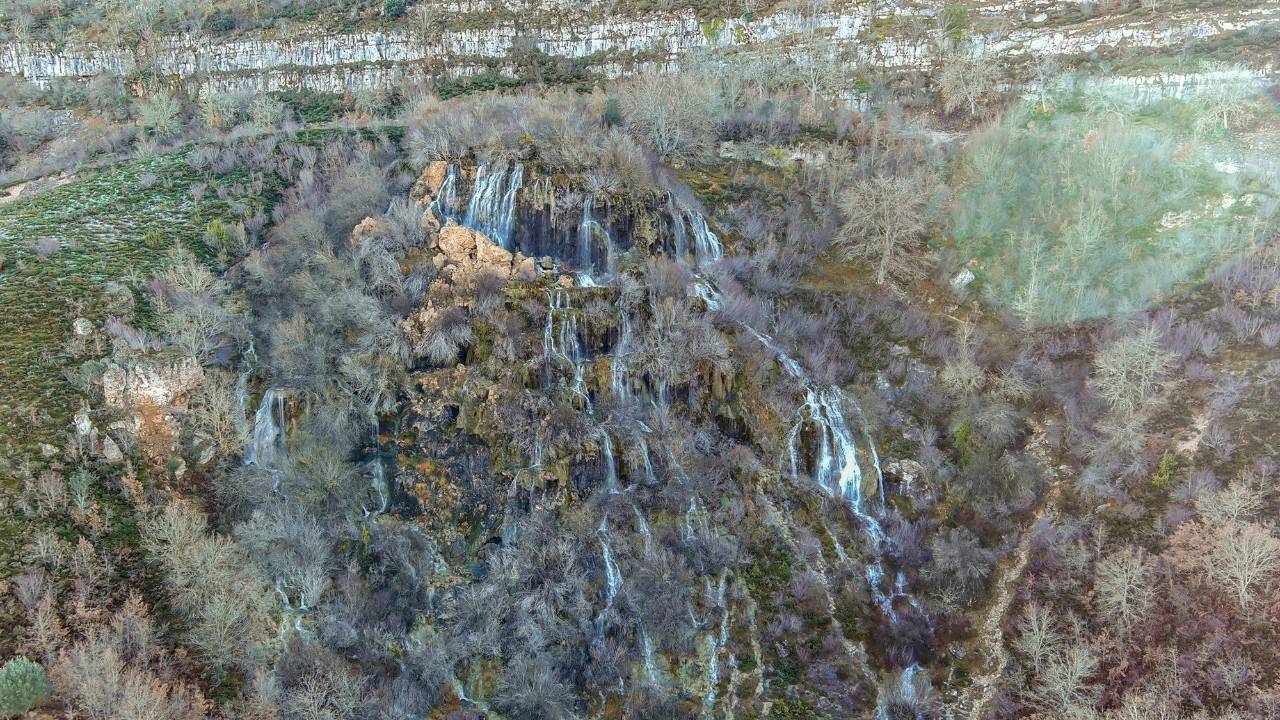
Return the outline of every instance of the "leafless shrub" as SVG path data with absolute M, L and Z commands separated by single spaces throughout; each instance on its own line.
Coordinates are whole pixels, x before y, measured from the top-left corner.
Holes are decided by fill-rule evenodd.
M 713 113 L 716 100 L 707 84 L 692 76 L 661 74 L 651 72 L 638 76 L 621 89 L 619 97 L 623 115 L 630 130 L 664 159 L 691 160 L 698 158 L 709 150 L 716 124 L 716 118 Z
M 1161 399 L 1162 394 L 1174 385 L 1170 375 L 1174 361 L 1173 354 L 1161 348 L 1156 328 L 1148 327 L 1115 340 L 1095 356 L 1096 373 L 1094 380 L 1096 390 L 1115 412 L 1126 414 L 1136 413 Z

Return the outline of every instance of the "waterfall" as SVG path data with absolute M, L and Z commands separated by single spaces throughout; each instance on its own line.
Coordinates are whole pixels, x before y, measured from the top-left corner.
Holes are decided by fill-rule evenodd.
M 594 248 L 597 236 L 603 238 L 606 252 L 604 270 L 607 278 L 616 275 L 618 264 L 617 250 L 611 235 L 606 227 L 594 218 L 593 210 L 595 199 L 593 194 L 589 193 L 584 196 L 582 214 L 577 231 L 579 282 L 585 286 L 597 286 L 592 277 L 595 260 L 595 252 Z
M 583 399 L 588 413 L 592 413 L 592 403 L 585 387 L 585 369 L 582 349 L 578 338 L 576 314 L 572 314 L 569 294 L 564 288 L 556 287 L 545 290 L 548 298 L 547 315 L 543 334 L 544 348 L 544 360 L 549 363 L 558 360 L 570 367 L 573 375 L 572 391 Z M 560 322 L 556 323 L 557 313 L 561 316 Z
M 374 456 L 369 463 L 371 478 L 371 488 L 380 501 L 376 513 L 381 514 L 386 512 L 389 506 L 389 499 L 390 489 L 385 476 L 385 470 L 382 459 L 380 449 L 378 420 L 375 415 L 371 420 L 371 427 L 372 443 L 374 450 Z M 364 511 L 366 517 L 375 512 L 365 507 Z
M 594 196 L 589 193 L 584 197 L 582 215 L 577 234 L 578 250 L 578 262 L 581 272 L 589 275 L 593 266 L 593 251 L 592 247 L 594 238 L 592 207 L 594 202 Z
M 641 627 L 640 632 L 642 641 L 643 661 L 646 677 L 649 683 L 656 686 L 658 682 L 654 650 L 652 642 L 646 630 Z
M 693 282 L 689 285 L 688 296 L 694 297 L 703 301 L 707 309 L 711 311 L 717 311 L 721 309 L 721 304 L 718 295 L 708 281 L 700 277 L 696 277 Z
M 914 663 L 903 669 L 899 677 L 895 693 L 899 701 L 914 707 L 919 703 L 921 694 L 920 689 L 921 684 L 928 685 L 928 678 L 920 676 L 923 670 L 918 663 Z M 876 709 L 876 720 L 891 720 L 889 703 L 885 702 L 883 693 Z
M 691 209 L 688 213 L 694 238 L 694 251 L 696 260 L 698 264 L 708 261 L 717 261 L 722 257 L 723 247 L 718 237 L 709 227 L 703 215 Z
M 707 640 L 708 650 L 707 690 L 704 699 L 705 714 L 708 719 L 712 717 L 717 698 L 717 686 L 720 678 L 718 654 L 726 647 L 728 639 L 728 627 L 729 615 L 725 597 L 728 572 L 726 570 L 721 572 L 718 583 L 716 602 L 721 611 L 718 635 L 708 634 Z M 731 656 L 730 664 L 734 664 Z
M 684 221 L 683 215 L 675 203 L 674 196 L 668 193 L 667 212 L 672 221 L 673 247 L 676 259 L 681 261 L 687 254 L 687 232 Z
M 611 367 L 611 394 L 616 402 L 622 402 L 630 398 L 630 392 L 627 375 L 626 357 L 629 351 L 632 332 L 631 323 L 627 312 L 623 309 L 620 313 L 621 326 L 619 337 L 614 349 Z
M 895 620 L 899 617 L 893 602 L 898 598 L 905 598 L 917 611 L 921 610 L 918 601 L 906 591 L 904 574 L 898 573 L 893 587 L 886 591 L 884 560 L 888 539 L 879 520 L 864 508 L 862 487 L 863 475 L 857 456 L 857 446 L 844 413 L 845 397 L 838 387 L 819 387 L 805 372 L 798 362 L 779 347 L 774 340 L 744 323 L 738 323 L 774 354 L 783 369 L 803 386 L 806 398 L 798 413 L 799 418 L 788 434 L 788 461 L 792 477 L 799 477 L 801 432 L 807 423 L 816 427 L 819 441 L 812 476 L 816 483 L 831 495 L 841 497 L 861 524 L 870 542 L 872 557 L 864 571 L 874 600 L 888 618 Z M 862 427 L 877 475 L 881 510 L 885 508 L 883 480 L 878 454 L 863 421 Z M 899 681 L 900 691 L 909 690 L 914 698 L 916 677 L 922 670 L 915 662 L 904 669 Z M 710 300 L 707 307 L 719 306 L 718 295 L 713 287 L 704 281 L 703 286 Z M 686 535 L 693 535 L 691 517 L 695 510 L 692 504 L 686 516 Z
M 838 388 L 817 389 L 812 386 L 806 389 L 805 402 L 800 411 L 804 417 L 793 426 L 788 436 L 789 455 L 791 474 L 796 477 L 799 473 L 800 433 L 807 421 L 812 422 L 819 430 L 819 442 L 818 455 L 813 475 L 816 482 L 831 494 L 844 497 L 852 507 L 860 510 L 862 506 L 862 472 L 857 459 L 857 449 L 842 410 L 843 395 Z
M 440 218 L 442 223 L 449 221 L 458 222 L 457 212 L 458 200 L 458 170 L 456 165 L 449 163 L 447 167 L 445 178 L 435 196 L 428 207 L 428 212 L 434 211 Z
M 683 262 L 686 257 L 690 255 L 689 238 L 691 234 L 693 241 L 692 253 L 694 265 L 699 266 L 704 263 L 718 261 L 723 256 L 723 246 L 719 238 L 710 228 L 705 217 L 696 209 L 684 207 L 677 203 L 672 195 L 668 193 L 667 212 L 671 219 L 674 251 L 677 260 Z
M 642 432 L 637 437 L 639 452 L 643 471 L 646 483 L 651 486 L 657 485 L 657 480 L 653 468 L 646 438 Z
M 505 164 L 493 169 L 485 164 L 479 166 L 466 213 L 461 224 L 483 233 L 498 245 L 510 249 L 515 216 L 516 195 L 522 186 L 524 169 L 522 163 L 514 163 L 509 172 Z
M 253 338 L 250 336 L 247 349 L 242 354 L 241 364 L 242 368 L 237 380 L 236 389 L 236 399 L 238 410 L 238 417 L 242 422 L 246 415 L 249 395 L 248 390 L 249 377 L 253 369 L 257 364 Z
M 606 515 L 602 520 L 597 532 L 602 549 L 602 554 L 605 567 L 607 588 L 606 595 L 606 609 L 611 608 L 617 593 L 621 586 L 623 578 L 614 558 L 610 542 L 610 535 Z
M 711 534 L 706 511 L 697 495 L 691 496 L 689 507 L 685 514 L 684 535 L 685 542 L 691 542 L 696 539 L 698 535 L 707 536 Z
M 644 515 L 641 511 L 638 505 L 633 505 L 633 509 L 637 520 L 637 530 L 644 539 L 646 552 L 652 549 L 652 533 L 650 528 Z
M 616 462 L 611 439 L 607 431 L 602 431 L 602 452 L 606 467 L 606 487 L 609 494 L 618 494 L 621 490 L 619 484 Z
M 269 389 L 264 394 L 255 415 L 253 430 L 244 458 L 244 464 L 278 470 L 283 469 L 287 461 L 287 455 L 284 446 L 285 420 L 285 395 L 281 390 Z
M 605 607 L 596 617 L 596 632 L 597 638 L 603 637 L 607 612 L 613 607 L 614 600 L 622 583 L 622 577 L 621 572 L 615 560 L 610 541 L 610 534 L 608 526 L 608 517 L 606 512 L 597 530 L 597 536 L 601 549 L 605 572 L 606 588 Z

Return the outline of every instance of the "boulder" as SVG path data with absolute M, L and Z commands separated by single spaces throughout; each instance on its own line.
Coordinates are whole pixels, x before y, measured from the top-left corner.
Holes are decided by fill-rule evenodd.
M 460 225 L 451 225 L 441 229 L 438 238 L 438 246 L 447 260 L 459 265 L 465 264 L 471 257 L 476 248 L 476 232 Z
M 104 436 L 101 446 L 101 456 L 105 462 L 116 464 L 123 461 L 123 454 L 118 445 L 110 436 Z
M 527 282 L 532 282 L 538 278 L 538 268 L 533 258 L 524 258 L 516 263 L 513 273 L 513 278 L 518 281 Z
M 94 330 L 94 326 L 92 322 L 85 318 L 81 317 L 74 320 L 72 324 L 72 333 L 77 337 L 88 337 Z
M 126 415 L 125 430 L 137 441 L 150 461 L 157 466 L 163 466 L 176 448 L 180 430 L 179 417 L 187 408 L 190 393 L 201 385 L 204 370 L 194 358 L 170 353 L 158 353 L 141 358 L 127 367 L 111 362 L 101 378 L 107 406 L 121 411 Z M 104 442 L 103 455 L 108 454 Z
M 419 226 L 426 238 L 428 247 L 434 247 L 441 226 L 439 221 L 432 212 L 424 212 L 419 221 Z
M 484 270 L 497 272 L 505 277 L 510 273 L 513 259 L 511 252 L 494 243 L 482 233 L 457 225 L 451 225 L 441 229 L 438 238 L 438 245 L 445 262 L 455 265 L 464 273 L 472 273 Z
M 483 267 L 498 269 L 505 271 L 511 268 L 513 257 L 511 252 L 492 242 L 484 234 L 476 233 L 476 260 Z
M 433 200 L 447 177 L 448 165 L 445 161 L 433 161 L 428 163 L 420 175 L 411 192 L 411 198 L 417 200 L 421 205 L 425 205 Z
M 354 248 L 358 248 L 365 237 L 385 236 L 390 233 L 390 228 L 385 221 L 371 217 L 366 217 L 356 225 L 351 234 L 350 241 L 350 247 Z
M 901 459 L 888 462 L 884 468 L 886 473 L 900 480 L 902 494 L 909 494 L 913 487 L 924 477 L 925 469 L 920 463 L 910 459 Z

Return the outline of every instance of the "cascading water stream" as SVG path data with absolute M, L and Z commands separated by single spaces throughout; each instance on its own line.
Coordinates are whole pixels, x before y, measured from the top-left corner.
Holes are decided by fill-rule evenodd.
M 607 431 L 601 431 L 602 443 L 602 454 L 605 464 L 605 469 L 606 489 L 609 494 L 619 494 L 621 490 L 618 477 L 616 461 L 614 453 L 611 439 Z
M 256 352 L 254 346 L 254 340 L 250 336 L 247 349 L 241 355 L 241 371 L 237 377 L 236 392 L 236 399 L 239 419 L 243 420 L 246 415 L 249 395 L 248 390 L 249 377 L 257 363 Z
M 812 475 L 815 482 L 831 495 L 843 498 L 864 528 L 872 551 L 872 558 L 865 568 L 865 574 L 874 600 L 888 618 L 895 620 L 899 617 L 894 602 L 901 597 L 918 610 L 919 602 L 906 591 L 904 574 L 899 573 L 891 590 L 886 590 L 884 561 L 889 541 L 879 520 L 864 509 L 863 474 L 858 461 L 857 446 L 844 413 L 845 396 L 838 387 L 820 387 L 810 379 L 798 362 L 778 346 L 774 340 L 744 323 L 738 323 L 772 352 L 779 363 L 805 389 L 805 400 L 798 413 L 799 418 L 788 434 L 788 461 L 792 477 L 798 477 L 801 471 L 800 452 L 802 430 L 807 423 L 817 428 L 818 444 Z M 875 447 L 862 422 L 863 433 L 870 448 L 877 477 L 881 509 L 885 507 L 883 476 Z M 900 683 L 913 683 L 921 668 L 915 661 L 903 670 Z M 708 302 L 708 308 L 719 307 L 719 299 L 713 286 L 703 280 L 702 287 L 714 303 Z
M 690 254 L 689 239 L 692 235 L 693 242 L 692 253 L 694 266 L 700 266 L 705 263 L 718 261 L 723 256 L 723 245 L 718 237 L 710 228 L 705 217 L 698 210 L 681 205 L 668 193 L 667 212 L 672 222 L 673 247 L 676 259 L 681 262 Z
M 580 272 L 589 277 L 593 266 L 593 254 L 594 230 L 593 209 L 594 197 L 589 192 L 584 198 L 583 202 L 582 215 L 577 232 L 578 256 L 577 261 L 580 267 Z
M 611 537 L 608 525 L 608 517 L 605 513 L 597 530 L 597 537 L 600 544 L 605 573 L 606 586 L 605 607 L 596 617 L 596 630 L 597 638 L 603 637 L 605 627 L 606 615 L 613 607 L 614 600 L 621 586 L 623 579 L 615 559 L 611 544 Z
M 253 429 L 249 444 L 245 453 L 244 464 L 280 471 L 286 467 L 287 455 L 284 446 L 285 411 L 285 396 L 283 392 L 269 388 L 264 394 L 255 415 Z
M 428 212 L 433 212 L 439 216 L 442 222 L 453 221 L 458 222 L 456 211 L 458 204 L 458 170 L 456 165 L 451 163 L 447 166 L 445 178 L 435 196 L 428 207 Z
M 547 317 L 544 327 L 544 358 L 549 364 L 556 359 L 569 366 L 573 376 L 572 391 L 583 399 L 589 414 L 593 412 L 591 400 L 585 388 L 585 369 L 581 344 L 578 338 L 577 318 L 572 309 L 568 292 L 563 287 L 548 288 L 546 292 L 548 298 Z
M 637 530 L 644 539 L 645 547 L 646 552 L 651 551 L 653 538 L 651 530 L 645 517 L 638 505 L 633 505 L 633 509 L 637 520 Z
M 390 494 L 390 489 L 385 476 L 385 469 L 381 455 L 379 433 L 379 425 L 376 415 L 371 420 L 371 437 L 374 456 L 369 462 L 371 481 L 370 487 L 380 500 L 376 510 L 364 508 L 364 513 L 366 517 L 373 514 L 382 514 L 386 512 L 389 506 Z
M 641 464 L 646 484 L 650 486 L 657 486 L 657 479 L 652 464 L 647 441 L 644 433 L 637 433 L 637 446 L 640 456 Z
M 717 686 L 720 678 L 719 661 L 719 653 L 727 647 L 729 614 L 725 598 L 728 573 L 726 569 L 720 573 L 716 595 L 716 605 L 722 610 L 717 634 L 708 634 L 707 638 L 708 654 L 708 663 L 706 683 L 707 690 L 704 696 L 705 717 L 711 718 L 717 701 Z M 735 663 L 731 653 L 730 660 L 730 666 Z
M 685 542 L 693 542 L 699 535 L 706 536 L 711 535 L 706 511 L 697 495 L 691 497 L 689 507 L 685 514 L 684 533 Z
M 632 330 L 629 316 L 624 309 L 620 312 L 621 324 L 618 341 L 615 345 L 611 366 L 611 394 L 615 402 L 624 402 L 630 398 L 630 389 L 627 374 L 627 363 L 626 359 L 631 341 Z
M 510 249 L 514 226 L 516 197 L 523 183 L 523 164 L 516 163 L 508 170 L 506 164 L 493 169 L 484 164 L 479 166 L 466 213 L 461 222 L 465 226 L 483 233 L 498 245 Z
M 617 248 L 607 227 L 594 218 L 594 195 L 589 193 L 584 196 L 582 213 L 576 235 L 579 271 L 578 276 L 579 284 L 586 287 L 598 287 L 593 275 L 595 259 L 595 246 L 597 238 L 602 238 L 605 246 L 605 259 L 604 270 L 606 279 L 616 277 L 618 265 Z
M 694 238 L 694 252 L 697 263 L 718 261 L 722 257 L 723 247 L 717 235 L 711 231 L 705 218 L 702 214 L 696 211 L 690 210 L 688 214 Z

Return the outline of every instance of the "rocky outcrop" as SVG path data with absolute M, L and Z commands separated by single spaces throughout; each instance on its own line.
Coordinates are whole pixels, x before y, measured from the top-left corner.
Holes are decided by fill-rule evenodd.
M 179 416 L 187 410 L 190 393 L 199 387 L 203 379 L 203 369 L 193 357 L 164 353 L 137 359 L 128 365 L 111 362 L 102 376 L 102 385 L 107 407 L 123 414 L 126 419 L 114 427 L 131 435 L 153 463 L 163 463 L 170 457 L 176 445 L 179 433 Z M 113 444 L 102 449 L 105 454 L 117 454 L 120 450 Z
M 481 7 L 484 3 L 460 4 L 442 13 L 442 30 L 424 31 L 409 26 L 335 34 L 320 28 L 293 28 L 286 37 L 259 32 L 225 40 L 187 34 L 167 37 L 143 47 L 123 48 L 76 44 L 61 47 L 39 42 L 12 43 L 0 49 L 0 73 L 21 76 L 42 84 L 59 77 L 88 78 L 105 73 L 129 76 L 143 70 L 151 77 L 189 82 L 211 89 L 271 90 L 304 88 L 335 92 L 492 71 L 514 72 L 513 47 L 530 45 L 548 56 L 572 61 L 597 74 L 614 77 L 649 65 L 669 65 L 685 54 L 706 49 L 758 52 L 795 39 L 830 37 L 854 63 L 882 68 L 914 69 L 931 66 L 961 33 L 971 48 L 1009 62 L 1042 55 L 1077 57 L 1111 50 L 1173 47 L 1188 41 L 1202 41 L 1274 26 L 1280 19 L 1280 5 L 1247 0 L 1233 5 L 1181 9 L 1153 14 L 1142 12 L 1089 13 L 1076 4 L 1030 0 L 972 5 L 967 26 L 945 35 L 936 29 L 946 2 L 836 3 L 833 11 L 815 15 L 784 11 L 724 18 L 700 18 L 690 11 L 628 13 L 626 7 L 594 2 L 576 6 L 553 0 L 528 0 L 519 6 Z
M 421 207 L 430 203 L 435 197 L 444 183 L 448 173 L 448 162 L 438 160 L 428 162 L 411 191 L 411 198 L 418 202 Z
M 482 272 L 492 272 L 505 277 L 511 274 L 513 259 L 512 253 L 497 245 L 482 233 L 462 226 L 450 225 L 439 230 L 437 245 L 440 251 L 435 257 L 433 261 L 446 277 L 456 281 L 460 278 Z
M 188 394 L 200 385 L 204 373 L 195 359 L 188 356 L 164 354 L 139 360 L 127 366 L 115 363 L 109 364 L 102 377 L 103 390 L 107 405 L 114 408 L 125 409 L 142 404 L 150 404 L 168 408 L 185 409 Z

